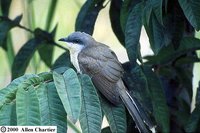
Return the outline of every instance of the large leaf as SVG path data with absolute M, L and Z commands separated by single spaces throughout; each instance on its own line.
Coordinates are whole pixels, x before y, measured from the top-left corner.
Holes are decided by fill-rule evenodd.
M 38 34 L 36 34 L 39 39 L 41 35 L 42 36 L 41 34 L 44 34 L 42 35 L 47 37 L 45 38 L 49 38 L 45 40 L 49 40 L 46 43 L 41 46 L 38 50 L 40 57 L 49 68 L 52 66 L 52 62 L 54 49 L 53 43 L 54 44 L 53 38 L 55 38 L 56 31 L 57 29 L 57 24 L 52 31 L 51 33 L 48 33 L 44 31 L 42 31 Z M 56 4 L 57 2 L 57 0 L 55 0 L 51 2 L 51 5 L 51 6 L 55 6 L 56 5 L 52 5 L 52 4 Z M 49 23 L 46 25 L 48 29 L 49 27 L 50 29 L 49 25 L 50 27 L 50 23 Z M 50 17 L 49 15 L 48 13 L 48 17 Z M 53 13 L 52 10 L 51 13 Z
M 62 74 L 63 75 L 56 73 L 58 72 L 53 72 L 53 76 L 55 85 L 57 89 L 57 91 L 65 109 L 67 113 L 67 114 L 71 121 L 75 123 L 79 117 L 79 115 L 81 107 L 81 87 L 77 76 L 75 71 L 73 69 L 69 69 Z
M 27 67 L 34 53 L 38 46 L 41 42 L 40 40 L 36 39 L 32 39 L 30 40 L 24 44 L 15 57 L 12 67 L 12 79 L 16 78 L 24 74 Z
M 106 127 L 102 129 L 101 132 L 102 133 L 112 133 L 110 127 Z
M 188 100 L 185 100 L 189 103 L 187 104 L 190 104 L 192 100 L 193 91 L 192 86 L 192 78 L 193 76 L 192 71 L 187 69 L 188 68 L 180 67 L 175 67 L 175 71 L 180 82 L 184 87 L 186 89 L 187 93 L 186 92 L 187 96 L 185 95 L 182 97 Z
M 115 106 L 111 104 L 102 97 L 101 100 L 102 107 L 104 114 L 106 117 L 110 126 L 110 130 L 114 133 L 126 133 L 127 128 L 126 117 L 126 113 L 125 108 L 123 104 L 116 106 Z
M 125 47 L 126 47 L 130 62 L 133 67 L 136 65 L 136 61 L 138 56 L 138 49 L 140 34 L 141 33 L 142 21 L 143 4 L 144 3 L 140 3 L 133 7 L 133 8 L 130 14 L 129 15 L 126 26 L 125 33 Z
M 167 25 L 166 24 L 167 29 L 166 32 L 170 31 L 172 38 L 172 44 L 173 44 L 175 49 L 176 49 L 180 46 L 180 42 L 182 38 L 185 31 L 185 22 L 186 24 L 189 22 L 186 22 L 185 17 L 180 6 L 178 6 L 178 1 L 174 1 L 174 3 L 170 3 L 168 6 L 170 7 L 168 7 L 170 11 L 169 15 L 167 16 L 169 19 L 169 21 Z M 172 27 L 174 28 L 171 28 Z
M 13 20 L 12 20 L 6 17 L 0 17 L 0 46 L 2 46 L 6 51 L 7 49 L 6 38 L 9 31 L 14 27 L 18 25 L 22 18 L 22 15 L 19 16 L 18 16 Z
M 200 1 L 198 0 L 178 0 L 181 7 L 186 17 L 191 24 L 196 30 L 200 30 L 200 13 L 199 15 L 200 9 Z
M 175 65 L 178 66 L 182 66 L 188 64 L 192 64 L 196 62 L 200 62 L 200 60 L 197 56 L 196 58 L 196 55 L 189 55 L 185 57 L 182 57 L 176 60 Z
M 149 0 L 150 1 L 146 1 L 143 14 L 143 23 L 147 25 L 148 27 L 150 19 L 153 9 L 152 8 L 152 6 L 151 1 Z
M 125 42 L 125 40 L 124 33 L 123 33 L 120 22 L 120 12 L 123 1 L 121 0 L 112 0 L 111 3 L 109 12 L 111 24 L 112 29 L 118 39 L 123 46 Z
M 197 89 L 196 100 L 196 105 L 200 105 L 200 82 L 199 80 L 199 85 Z
M 1 0 L 0 3 L 1 8 L 2 12 L 2 13 L 4 16 L 8 16 L 10 7 L 12 0 Z
M 103 7 L 104 0 L 87 0 L 80 10 L 76 20 L 75 29 L 77 31 L 81 31 L 87 33 L 91 35 L 93 34 L 94 26 L 99 12 Z
M 37 29 L 34 31 L 35 37 L 36 38 L 39 40 L 42 40 L 42 44 L 40 44 L 40 48 L 39 46 L 38 50 L 40 57 L 48 67 L 51 67 L 52 63 L 54 48 L 53 46 L 55 42 L 54 43 L 54 38 L 57 27 L 56 25 L 55 27 L 51 33 L 49 33 L 46 31 L 40 30 L 42 29 Z
M 67 115 L 60 99 L 56 90 L 56 88 L 53 82 L 50 82 L 45 84 L 46 83 L 40 84 L 37 88 L 37 93 L 39 101 L 40 110 L 41 116 L 41 125 L 45 125 L 46 126 L 48 125 L 57 126 L 58 133 L 66 133 L 67 129 Z
M 16 96 L 16 92 L 18 88 L 18 86 L 24 82 L 26 80 L 33 77 L 38 77 L 37 75 L 33 74 L 28 74 L 24 75 L 14 80 L 6 87 L 0 90 L 0 109 L 4 104 L 12 102 L 15 98 Z
M 49 33 L 40 29 L 35 29 L 34 33 L 35 37 L 36 38 L 31 39 L 22 46 L 22 47 L 17 54 L 14 60 L 12 67 L 12 79 L 13 79 L 22 75 L 23 75 L 30 61 L 30 60 L 37 49 L 44 45 L 44 46 L 49 45 L 51 45 L 55 43 L 53 39 L 53 38 L 52 34 Z M 51 60 L 51 56 L 53 55 L 48 55 L 50 56 L 49 60 Z M 47 56 L 45 56 L 45 59 L 47 59 Z M 48 62 L 47 60 L 46 64 Z
M 124 0 L 121 8 L 120 15 L 120 22 L 123 33 L 125 30 L 127 21 L 129 14 L 131 11 L 133 7 L 134 6 L 139 2 L 141 1 L 139 0 L 133 0 L 135 1 L 131 0 Z
M 47 17 L 46 21 L 45 30 L 50 31 L 50 28 L 54 21 L 53 21 L 56 10 L 57 5 L 58 1 L 59 0 L 52 0 L 49 5 Z
M 186 127 L 185 125 L 185 130 L 187 133 L 191 133 L 198 132 L 197 129 L 199 128 L 200 120 L 200 107 L 198 104 L 192 113 L 188 121 L 187 122 Z
M 149 37 L 149 41 L 152 49 L 155 54 L 159 54 L 158 53 L 163 46 L 165 46 L 169 45 L 170 41 L 171 41 L 171 37 L 169 32 L 165 32 L 169 29 L 166 29 L 166 27 L 159 23 L 154 13 L 151 13 L 151 14 L 150 18 L 147 18 L 150 16 L 146 16 L 145 20 L 146 19 L 150 19 L 145 21 L 146 22 L 150 21 L 149 22 L 149 26 L 147 23 L 144 23 L 145 28 L 148 36 Z M 167 19 L 166 21 L 165 19 L 166 22 L 163 24 L 167 23 Z M 148 12 L 147 9 L 146 11 Z
M 37 126 L 41 124 L 40 117 L 39 103 L 36 92 L 34 88 L 34 86 L 30 85 L 32 86 L 30 86 L 26 88 L 22 87 L 18 89 L 16 96 L 16 104 L 17 120 L 17 124 L 21 126 Z
M 38 49 L 38 50 L 40 57 L 49 68 L 51 67 L 52 63 L 54 48 L 55 47 L 51 44 L 43 44 L 41 48 Z
M 197 89 L 196 102 L 196 106 L 189 118 L 186 125 L 185 126 L 185 131 L 190 133 L 193 132 L 198 132 L 200 121 L 200 81 L 199 83 L 199 87 Z
M 153 112 L 155 119 L 157 123 L 161 128 L 162 132 L 164 132 L 168 133 L 169 131 L 169 110 L 166 101 L 163 89 L 159 79 L 156 74 L 152 71 L 150 67 L 144 66 L 144 72 L 147 78 L 148 83 L 151 95 L 152 102 L 153 108 Z
M 95 88 L 89 76 L 85 75 L 80 75 L 81 84 L 82 88 L 82 104 L 80 116 L 79 118 L 81 126 L 82 132 L 87 133 L 99 133 L 101 132 L 102 116 L 101 108 L 99 99 Z
M 5 104 L 0 110 L 0 125 L 3 126 L 8 126 L 8 125 L 12 126 L 17 125 L 16 110 L 16 104 L 15 102 L 11 102 L 13 103 Z
M 11 33 L 8 33 L 7 38 L 7 42 L 6 46 L 7 50 L 6 55 L 7 53 L 6 57 L 7 55 L 7 59 L 9 64 L 9 68 L 13 67 L 12 66 L 12 62 L 13 63 L 15 57 L 15 53 L 13 45 L 13 41 L 12 38 Z
M 41 85 L 40 83 L 36 89 L 37 89 L 37 94 L 39 102 L 40 111 L 41 117 L 41 125 L 45 126 L 46 125 L 51 125 L 51 117 L 49 104 L 48 101 L 49 103 L 48 99 L 49 101 L 48 96 L 48 89 L 46 83 L 41 83 Z
M 200 40 L 196 38 L 190 37 L 186 37 L 182 39 L 180 43 L 180 47 L 176 50 L 174 49 L 173 45 L 168 45 L 167 47 L 163 47 L 163 48 L 157 55 L 153 56 L 148 56 L 144 58 L 148 60 L 150 60 L 146 63 L 151 64 L 167 64 L 173 61 L 178 57 L 184 54 L 190 52 L 188 51 L 192 51 L 200 49 Z
M 163 24 L 162 17 L 162 8 L 163 0 L 149 0 L 151 1 L 151 5 L 154 13 L 155 13 L 156 17 L 160 24 Z
M 144 110 L 149 113 L 150 112 L 151 114 L 152 110 L 152 105 L 150 97 L 150 94 L 148 86 L 146 77 L 143 72 L 140 66 L 137 63 L 136 67 L 132 68 L 129 63 L 122 64 L 125 71 L 126 69 L 123 79 L 129 90 L 132 97 L 135 97 L 141 105 Z
M 73 67 L 73 66 L 70 60 L 70 56 L 69 51 L 67 51 L 65 52 L 58 57 L 54 63 L 52 69 L 54 69 L 62 67 Z

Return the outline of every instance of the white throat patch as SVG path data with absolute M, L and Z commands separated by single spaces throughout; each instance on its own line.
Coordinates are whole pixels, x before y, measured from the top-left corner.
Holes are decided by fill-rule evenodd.
M 78 61 L 78 54 L 80 53 L 84 46 L 79 44 L 73 43 L 67 43 L 67 48 L 69 49 L 70 53 L 70 59 L 75 68 L 76 68 L 77 72 L 81 73 L 81 72 Z

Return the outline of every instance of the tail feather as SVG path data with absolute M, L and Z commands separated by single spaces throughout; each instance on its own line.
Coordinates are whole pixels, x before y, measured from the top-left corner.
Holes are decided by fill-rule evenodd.
M 120 94 L 120 96 L 122 100 L 135 122 L 137 127 L 141 133 L 150 133 L 150 129 L 153 133 L 155 131 L 155 127 L 151 122 L 150 124 L 150 120 L 149 122 L 146 116 L 145 120 L 141 115 L 140 109 L 138 108 L 137 104 L 134 100 L 130 95 L 126 89 L 122 81 L 119 81 L 118 86 L 118 90 Z M 149 129 L 148 131 L 147 127 L 148 125 Z
M 155 131 L 156 125 L 154 124 L 149 116 L 148 117 L 145 111 L 144 111 L 140 104 L 137 100 L 138 99 L 134 99 L 136 98 L 130 96 L 135 102 L 139 111 L 142 118 L 144 122 L 149 128 L 152 132 L 153 133 L 157 132 Z

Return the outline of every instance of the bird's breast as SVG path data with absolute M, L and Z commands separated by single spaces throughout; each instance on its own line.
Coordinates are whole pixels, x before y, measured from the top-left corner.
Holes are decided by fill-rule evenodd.
M 78 55 L 80 51 L 76 51 L 74 52 L 70 51 L 70 58 L 71 62 L 75 68 L 76 68 L 77 72 L 81 73 L 81 72 L 78 60 Z

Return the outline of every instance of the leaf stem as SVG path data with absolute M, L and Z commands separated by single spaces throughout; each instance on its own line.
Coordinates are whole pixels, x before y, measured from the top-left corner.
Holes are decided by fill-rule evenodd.
M 68 49 L 56 43 L 53 44 L 58 47 L 67 51 L 68 51 Z
M 18 26 L 18 27 L 27 31 L 33 34 L 35 32 L 30 29 L 26 28 L 26 27 L 19 24 L 15 25 Z
M 75 133 L 81 133 L 81 131 L 68 119 L 67 118 L 67 123 L 69 126 L 70 127 L 75 131 L 77 132 Z

